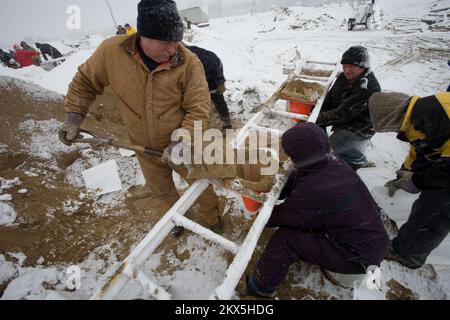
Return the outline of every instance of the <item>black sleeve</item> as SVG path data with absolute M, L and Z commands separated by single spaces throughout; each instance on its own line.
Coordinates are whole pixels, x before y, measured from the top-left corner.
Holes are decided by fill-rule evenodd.
M 280 195 L 279 200 L 281 200 L 286 199 L 289 195 L 290 197 L 291 192 L 294 190 L 298 172 L 295 169 L 289 176 L 287 181 Z
M 45 60 L 45 61 L 49 61 L 48 60 L 47 56 L 44 50 L 41 50 L 41 53 Z
M 327 94 L 322 105 L 321 112 L 326 112 L 332 109 L 332 104 L 331 93 L 331 89 Z
M 425 154 L 434 152 L 429 149 L 437 149 L 444 145 L 450 137 L 450 120 L 445 110 L 436 97 L 434 95 L 419 99 L 414 106 L 411 115 L 411 123 L 415 129 L 425 134 L 425 139 L 421 142 L 420 146 L 415 146 L 421 149 Z
M 425 138 L 417 144 L 415 146 L 418 151 L 424 154 L 432 154 L 435 150 L 444 146 L 441 156 L 434 161 L 432 165 L 423 171 L 414 174 L 413 179 L 414 184 L 419 188 L 423 190 L 430 189 L 445 189 L 450 188 L 450 146 L 447 145 L 450 138 L 450 120 L 445 110 L 435 96 L 428 96 L 418 100 L 414 106 L 411 116 L 411 123 L 415 129 L 425 134 Z
M 435 161 L 432 166 L 421 172 L 413 174 L 413 182 L 418 188 L 422 190 L 433 189 L 450 189 L 450 160 L 449 156 L 444 158 L 441 158 Z
M 342 85 L 343 77 L 342 79 L 343 74 L 340 74 L 331 88 L 326 95 L 326 96 L 322 105 L 321 112 L 326 112 L 335 109 L 336 106 L 333 106 L 333 96 L 335 93 Z
M 326 125 L 331 126 L 344 124 L 350 122 L 359 116 L 368 109 L 368 103 L 369 99 L 373 93 L 381 91 L 378 81 L 373 77 L 373 79 L 362 78 L 360 83 L 358 87 L 351 91 L 348 95 L 335 110 L 327 111 L 323 116 L 326 120 Z

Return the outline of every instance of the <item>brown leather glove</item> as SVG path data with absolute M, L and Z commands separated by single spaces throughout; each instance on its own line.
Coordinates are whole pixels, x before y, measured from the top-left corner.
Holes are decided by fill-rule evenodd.
M 405 170 L 399 170 L 395 173 L 397 173 L 397 178 L 386 183 L 385 186 L 388 190 L 388 196 L 393 197 L 396 191 L 400 189 L 401 189 L 409 193 L 411 193 L 415 194 L 421 192 L 421 190 L 413 183 L 412 178 L 414 174 L 413 172 Z
M 225 83 L 226 82 L 221 82 L 217 84 L 217 90 L 216 88 L 217 92 L 218 92 L 223 95 L 226 90 Z

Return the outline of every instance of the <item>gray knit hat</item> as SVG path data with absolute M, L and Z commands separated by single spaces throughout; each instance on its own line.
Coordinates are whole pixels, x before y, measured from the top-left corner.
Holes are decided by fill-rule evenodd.
M 402 93 L 394 92 L 378 92 L 373 94 L 369 100 L 369 108 L 374 130 L 377 132 L 395 132 L 399 131 L 402 125 L 406 112 L 411 97 Z
M 370 62 L 368 50 L 365 47 L 361 46 L 352 46 L 345 52 L 344 53 L 341 60 L 341 64 L 348 64 L 355 65 L 362 68 L 369 69 L 370 67 Z

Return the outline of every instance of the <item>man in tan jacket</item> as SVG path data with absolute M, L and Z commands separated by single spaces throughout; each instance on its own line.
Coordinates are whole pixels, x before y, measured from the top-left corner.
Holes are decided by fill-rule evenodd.
M 193 138 L 194 121 L 201 121 L 206 130 L 210 112 L 210 96 L 202 65 L 198 58 L 180 43 L 183 37 L 183 25 L 178 13 L 175 2 L 171 0 L 142 0 L 138 5 L 137 34 L 112 37 L 104 41 L 89 59 L 79 67 L 78 71 L 69 87 L 65 102 L 66 120 L 59 134 L 61 142 L 69 144 L 79 134 L 79 128 L 96 96 L 102 94 L 104 88 L 110 86 L 120 102 L 120 112 L 132 143 L 160 150 L 170 150 L 177 142 L 171 142 L 171 135 L 173 131 L 180 128 L 188 130 Z M 172 169 L 160 158 L 141 154 L 137 155 L 148 186 L 153 194 L 171 206 L 180 198 L 172 181 Z M 218 199 L 211 186 L 197 200 L 199 207 L 190 217 L 220 233 L 222 225 L 217 207 Z

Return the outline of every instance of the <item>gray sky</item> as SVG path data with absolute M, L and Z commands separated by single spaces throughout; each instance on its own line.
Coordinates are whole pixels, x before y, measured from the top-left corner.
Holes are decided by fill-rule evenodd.
M 0 29 L 8 32 L 2 32 L 0 39 L 1 44 L 10 46 L 28 37 L 48 39 L 75 36 L 80 33 L 84 34 L 94 31 L 105 31 L 109 28 L 114 30 L 114 25 L 107 6 L 105 0 L 15 0 L 4 6 L 0 12 Z M 135 24 L 138 0 L 109 0 L 113 9 L 116 20 L 119 25 L 128 22 Z M 66 12 L 69 5 L 79 5 L 81 12 L 81 31 L 70 31 L 66 26 L 66 22 L 69 16 Z
M 23 40 L 31 42 L 30 36 L 35 41 L 45 41 L 57 39 L 73 38 L 92 33 L 115 33 L 114 24 L 105 0 L 14 0 L 3 6 L 0 12 L 0 30 L 2 30 L 0 41 L 0 48 L 11 48 L 13 44 Z M 313 3 L 317 0 L 176 0 L 179 9 L 195 6 L 209 6 L 209 13 L 211 17 L 227 15 L 248 13 L 251 6 L 254 11 L 266 10 L 271 5 L 291 5 L 298 3 L 304 5 Z M 138 0 L 109 0 L 117 23 L 122 24 L 128 23 L 135 25 L 136 21 Z M 69 5 L 78 5 L 81 10 L 81 30 L 77 31 L 70 30 L 65 26 L 69 16 L 66 12 Z M 431 2 L 431 0 L 377 0 L 377 2 L 394 3 L 399 6 L 420 1 L 426 1 Z M 318 0 L 323 3 L 331 0 Z

